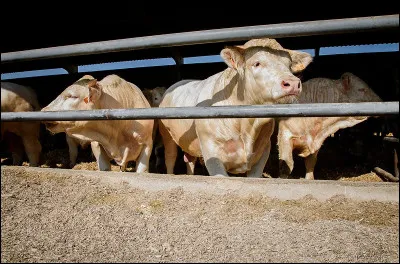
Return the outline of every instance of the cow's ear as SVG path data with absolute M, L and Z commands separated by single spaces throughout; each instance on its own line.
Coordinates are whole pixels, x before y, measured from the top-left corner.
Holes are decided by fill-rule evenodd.
M 342 87 L 343 85 L 344 92 L 348 92 L 350 89 L 350 78 L 347 74 L 343 74 L 341 77 Z
M 313 59 L 311 55 L 310 54 L 305 52 L 291 50 L 290 53 L 292 59 L 291 70 L 293 73 L 297 73 L 302 71 L 311 63 Z
M 95 79 L 92 80 L 88 82 L 89 96 L 87 99 L 85 98 L 87 100 L 90 102 L 97 102 L 100 97 L 102 92 L 101 87 L 97 80 Z
M 228 47 L 224 49 L 223 49 L 220 54 L 223 59 L 225 62 L 229 67 L 234 69 L 240 73 L 243 72 L 244 60 L 244 55 L 243 57 L 244 49 L 237 47 Z

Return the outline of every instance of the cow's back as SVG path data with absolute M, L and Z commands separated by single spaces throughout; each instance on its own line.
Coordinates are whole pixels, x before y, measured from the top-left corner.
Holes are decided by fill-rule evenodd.
M 1 112 L 24 112 L 35 111 L 40 110 L 40 108 L 35 91 L 29 87 L 9 82 L 1 82 Z M 2 135 L 5 131 L 8 131 L 16 134 L 19 136 L 23 136 L 27 134 L 39 135 L 40 122 L 4 122 L 1 126 L 1 131 Z
M 299 103 L 331 103 L 344 102 L 348 102 L 348 98 L 343 95 L 340 90 L 340 83 L 337 83 L 341 80 L 335 80 L 324 78 L 315 78 L 307 81 L 302 84 L 303 88 L 301 93 L 299 97 Z
M 104 95 L 105 99 L 102 103 L 102 108 L 106 109 L 108 108 L 112 109 L 119 108 L 148 108 L 151 106 L 140 89 L 135 85 L 123 79 L 116 75 L 109 75 L 100 81 Z
M 36 111 L 41 109 L 38 102 L 36 93 L 29 87 L 9 82 L 1 82 L 1 112 L 8 112 L 31 111 Z
M 161 102 L 159 107 L 187 107 L 196 106 L 200 92 L 201 87 L 198 86 L 202 81 L 192 80 L 182 80 L 169 87 L 164 94 Z

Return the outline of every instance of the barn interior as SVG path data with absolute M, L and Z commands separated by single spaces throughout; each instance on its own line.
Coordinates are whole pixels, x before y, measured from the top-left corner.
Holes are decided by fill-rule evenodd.
M 214 9 L 198 9 L 205 12 L 191 12 L 192 8 L 164 11 L 141 7 L 131 8 L 131 15 L 118 15 L 102 16 L 89 10 L 79 10 L 82 19 L 71 19 L 72 14 L 46 14 L 46 16 L 26 16 L 22 23 L 3 23 L 2 32 L 6 37 L 1 40 L 1 53 L 92 42 L 203 30 L 323 20 L 390 15 L 395 15 L 399 13 L 391 5 L 370 6 L 359 10 L 338 9 L 338 12 L 302 12 L 298 10 L 283 10 L 277 14 L 256 8 L 246 15 L 237 13 L 234 8 Z M 184 58 L 200 56 L 217 55 L 227 45 L 243 44 L 246 40 L 239 40 L 193 45 L 166 47 L 155 47 L 138 50 L 83 55 L 67 57 L 2 63 L 1 73 L 58 68 L 63 68 L 69 73 L 60 75 L 22 78 L 7 80 L 32 87 L 38 94 L 39 103 L 44 107 L 68 86 L 87 73 L 100 80 L 110 74 L 115 74 L 135 84 L 141 89 L 162 86 L 167 87 L 182 79 L 203 79 L 225 69 L 226 65 L 222 62 L 190 64 L 183 63 Z M 331 47 L 399 43 L 399 29 L 380 30 L 308 36 L 286 37 L 279 38 L 278 42 L 285 48 L 299 50 L 313 50 L 315 54 L 313 61 L 301 75 L 303 81 L 316 77 L 339 78 L 342 73 L 351 72 L 360 77 L 386 102 L 399 100 L 399 51 L 329 55 L 318 55 L 321 47 Z M 341 131 L 341 136 L 329 138 L 325 143 L 317 164 L 316 173 L 334 170 L 353 175 L 367 171 L 376 166 L 393 172 L 393 144 L 383 141 L 384 136 L 390 134 L 398 138 L 398 115 L 369 120 L 345 131 Z M 86 73 L 78 71 L 78 66 L 123 61 L 156 59 L 159 58 L 172 58 L 176 65 L 98 71 Z M 55 148 L 63 149 L 67 154 L 65 138 L 61 135 L 51 135 L 43 129 L 43 153 Z M 10 154 L 6 148 L 6 144 L 2 141 L 2 158 Z M 299 169 L 298 176 L 303 172 L 302 163 L 297 160 Z M 78 160 L 91 159 L 80 154 Z M 276 175 L 276 171 L 272 170 L 269 174 Z M 275 162 L 272 155 L 269 162 Z M 356 167 L 359 171 L 351 172 Z M 182 173 L 184 169 L 176 172 Z

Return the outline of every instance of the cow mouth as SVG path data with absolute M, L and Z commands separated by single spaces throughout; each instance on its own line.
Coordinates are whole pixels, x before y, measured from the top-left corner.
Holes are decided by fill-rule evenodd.
M 291 93 L 289 94 L 285 94 L 285 95 L 281 97 L 276 100 L 276 103 L 285 104 L 298 103 L 298 95 L 300 94 L 296 93 Z

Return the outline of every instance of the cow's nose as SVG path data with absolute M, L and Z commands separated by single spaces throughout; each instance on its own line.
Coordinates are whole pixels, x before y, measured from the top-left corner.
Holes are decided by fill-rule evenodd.
M 282 89 L 288 93 L 289 94 L 296 94 L 296 95 L 300 92 L 302 85 L 300 79 L 296 78 L 287 78 L 283 80 L 282 79 L 281 85 Z

